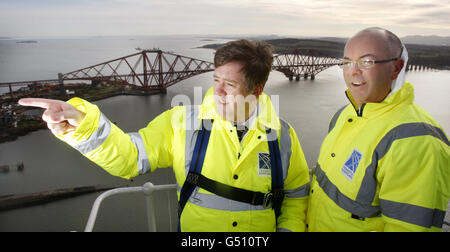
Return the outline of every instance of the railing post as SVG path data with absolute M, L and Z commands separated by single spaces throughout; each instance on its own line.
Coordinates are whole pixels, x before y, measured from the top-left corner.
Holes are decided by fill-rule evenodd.
M 142 187 L 128 187 L 124 188 L 120 188 L 112 189 L 102 193 L 102 194 L 97 197 L 92 207 L 87 224 L 85 228 L 85 232 L 92 232 L 94 226 L 100 206 L 103 200 L 108 197 L 114 195 L 126 193 L 132 193 L 142 191 Z
M 155 189 L 154 185 L 150 182 L 148 182 L 143 185 L 143 192 L 146 197 L 147 220 L 148 226 L 148 230 L 154 232 L 156 232 L 156 218 L 155 213 L 154 200 L 153 193 Z
M 135 187 L 125 187 L 108 190 L 97 197 L 92 207 L 87 224 L 85 228 L 85 232 L 92 232 L 96 219 L 100 206 L 103 200 L 108 197 L 114 195 L 128 193 L 135 193 L 140 192 L 144 193 L 146 198 L 148 225 L 149 231 L 151 230 L 156 233 L 156 217 L 153 192 L 158 191 L 163 191 L 176 190 L 176 184 L 160 185 L 156 186 L 149 182 L 146 182 L 143 186 Z M 169 203 L 169 213 L 170 223 L 172 223 L 170 213 L 170 201 Z

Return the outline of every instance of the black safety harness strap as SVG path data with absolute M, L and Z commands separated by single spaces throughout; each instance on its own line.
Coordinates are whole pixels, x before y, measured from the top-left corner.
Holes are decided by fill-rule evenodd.
M 281 206 L 284 196 L 283 188 L 284 184 L 282 173 L 281 157 L 277 137 L 268 142 L 270 152 L 271 166 L 272 188 L 270 192 L 264 193 L 251 191 L 231 186 L 209 179 L 201 174 L 202 168 L 211 131 L 204 127 L 204 121 L 202 121 L 195 145 L 188 174 L 184 183 L 181 189 L 178 210 L 178 231 L 181 231 L 180 222 L 181 215 L 188 200 L 196 187 L 198 187 L 222 197 L 229 199 L 254 205 L 261 205 L 265 208 L 273 208 L 277 218 L 281 213 Z M 271 134 L 271 129 L 267 129 L 265 134 Z
M 200 174 L 189 172 L 187 177 L 186 182 L 222 197 L 229 199 L 254 205 L 261 205 L 265 208 L 272 207 L 273 194 L 272 192 L 264 193 L 251 191 L 240 188 L 235 187 L 218 182 L 210 179 Z

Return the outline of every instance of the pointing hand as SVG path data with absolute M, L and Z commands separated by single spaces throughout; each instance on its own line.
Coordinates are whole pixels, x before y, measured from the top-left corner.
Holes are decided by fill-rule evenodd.
M 77 128 L 83 119 L 85 115 L 84 113 L 78 110 L 70 104 L 59 100 L 55 100 L 38 98 L 23 98 L 18 101 L 19 105 L 38 107 L 46 109 L 43 114 L 42 119 L 46 122 L 48 127 L 54 135 L 66 133 L 73 131 Z

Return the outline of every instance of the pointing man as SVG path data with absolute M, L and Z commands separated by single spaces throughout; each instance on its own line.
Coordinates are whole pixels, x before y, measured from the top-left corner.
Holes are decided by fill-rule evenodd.
M 200 106 L 177 106 L 161 114 L 137 133 L 126 134 L 108 120 L 95 105 L 78 98 L 71 99 L 67 102 L 32 98 L 19 100 L 19 104 L 46 108 L 44 119 L 53 133 L 113 175 L 128 178 L 166 167 L 173 167 L 178 186 L 179 206 L 179 231 L 304 231 L 309 187 L 308 167 L 295 132 L 287 123 L 278 118 L 269 98 L 262 91 L 272 67 L 272 53 L 267 45 L 243 40 L 229 43 L 217 50 L 214 60 L 215 67 L 213 88 L 209 90 Z

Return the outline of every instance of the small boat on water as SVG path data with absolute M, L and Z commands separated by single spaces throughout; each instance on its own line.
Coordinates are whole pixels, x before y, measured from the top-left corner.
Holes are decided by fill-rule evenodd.
M 9 165 L 0 165 L 0 173 L 7 173 L 11 171 L 11 170 Z M 21 172 L 24 170 L 24 163 L 22 162 L 16 164 L 17 170 Z
M 10 169 L 9 165 L 0 165 L 0 173 L 6 173 L 10 171 Z
M 16 167 L 17 165 L 17 170 L 19 171 L 23 171 L 24 169 L 24 164 L 22 161 L 21 163 L 17 163 Z
M 17 43 L 37 43 L 37 41 L 33 40 L 22 40 L 20 41 L 15 42 Z

